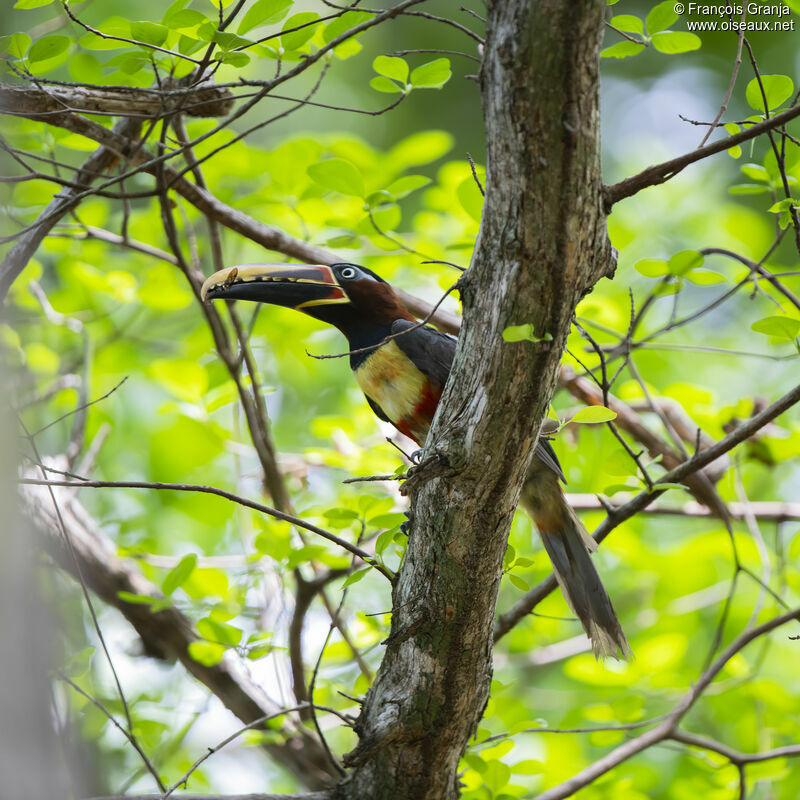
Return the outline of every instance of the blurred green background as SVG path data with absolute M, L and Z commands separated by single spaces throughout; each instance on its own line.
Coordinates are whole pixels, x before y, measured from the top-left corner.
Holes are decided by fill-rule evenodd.
M 207 185 L 218 198 L 257 219 L 371 268 L 398 286 L 433 301 L 459 277 L 456 270 L 435 260 L 468 266 L 479 224 L 481 201 L 467 158 L 472 156 L 484 181 L 485 151 L 474 38 L 442 22 L 406 16 L 379 26 L 337 50 L 312 101 L 339 108 L 304 107 L 234 143 L 202 163 Z M 93 478 L 208 483 L 258 499 L 261 476 L 235 393 L 185 279 L 169 261 L 85 235 L 100 228 L 167 252 L 157 198 L 91 198 L 57 226 L 13 286 L 0 334 L 21 404 L 42 398 L 62 375 L 84 376 L 92 399 L 126 383 L 89 411 L 86 443 L 104 434 Z M 702 671 L 734 572 L 730 538 L 719 521 L 666 516 L 634 518 L 617 529 L 597 554 L 600 569 L 637 658 L 629 665 L 596 664 L 559 594 L 550 597 L 497 646 L 493 697 L 464 763 L 465 799 L 527 797 L 570 776 L 631 734 L 621 730 L 572 735 L 517 732 L 536 727 L 583 727 L 635 722 L 669 711 Z M 85 489 L 80 498 L 124 557 L 134 557 L 157 585 L 182 556 L 196 552 L 200 561 L 171 598 L 209 633 L 203 658 L 215 659 L 232 646 L 248 657 L 253 674 L 276 701 L 291 704 L 285 647 L 294 567 L 313 557 L 320 565 L 347 566 L 343 554 L 322 540 L 303 550 L 293 529 L 206 495 Z M 688 168 L 673 180 L 615 205 L 608 227 L 620 261 L 614 281 L 603 280 L 579 307 L 579 321 L 605 346 L 625 335 L 631 308 L 657 294 L 638 331 L 639 339 L 709 303 L 748 274 L 740 262 L 716 255 L 682 275 L 667 261 L 681 251 L 723 247 L 757 262 L 768 252 L 785 221 L 770 208 L 784 197 L 775 159 L 763 138 Z M 397 528 L 403 503 L 392 483 L 344 484 L 344 478 L 395 471 L 402 459 L 361 397 L 344 360 L 313 360 L 306 355 L 342 352 L 341 336 L 296 312 L 268 307 L 255 318 L 251 341 L 278 449 L 297 514 L 349 538 Z M 677 403 L 713 438 L 797 383 L 799 311 L 764 280 L 747 285 L 710 313 L 635 350 L 634 363 L 654 400 Z M 672 55 L 651 44 L 630 57 L 602 59 L 602 129 L 605 182 L 610 183 L 697 146 L 707 128 L 686 121 L 713 121 L 727 90 L 738 45 L 735 33 L 704 33 Z M 174 780 L 238 723 L 181 671 L 136 655 L 131 629 L 108 609 L 100 617 L 135 715 L 137 734 L 161 773 Z M 748 752 L 797 742 L 800 707 L 796 643 L 780 631 L 736 656 L 690 714 L 686 727 Z M 155 81 L 150 51 L 90 35 L 66 18 L 58 3 L 20 0 L 2 16 L 7 80 L 17 80 L 11 66 L 47 79 L 148 87 Z M 579 793 L 581 798 L 738 798 L 737 770 L 720 757 L 674 744 L 653 748 Z M 799 501 L 800 415 L 793 409 L 736 453 L 718 488 L 726 501 Z M 555 443 L 572 493 L 642 485 L 634 464 L 603 425 L 566 425 Z M 216 20 L 216 3 L 139 1 L 89 0 L 70 6 L 83 21 L 108 33 L 139 38 L 160 33 L 137 22 L 165 23 L 170 48 L 183 37 L 204 44 L 198 17 L 174 18 L 183 9 Z M 130 747 L 91 704 L 57 685 L 58 707 L 79 726 L 97 771 L 97 792 L 153 789 Z M 741 561 L 792 606 L 799 594 L 800 523 L 733 525 Z M 108 670 L 97 653 L 76 586 L 48 570 L 44 580 L 62 615 L 62 651 L 76 681 L 110 709 L 119 709 Z M 191 778 L 195 792 L 293 791 L 297 784 L 255 748 L 255 733 L 207 761 Z M 352 634 L 374 670 L 389 626 L 390 593 L 381 577 L 368 575 L 351 588 L 346 607 Z M 370 116 L 402 95 L 373 89 L 376 56 L 429 48 L 457 53 L 408 53 L 411 70 L 446 56 L 453 76 L 440 88 L 414 88 L 392 111 Z M 9 145 L 71 166 L 83 162 L 96 145 L 59 128 L 6 116 L 2 136 Z M 527 517 L 514 520 L 501 612 L 550 571 Z M 790 103 L 797 85 L 798 33 L 748 33 L 762 75 L 777 76 L 775 109 Z M 336 635 L 324 654 L 315 700 L 353 714 L 355 706 L 337 692 L 359 696 L 369 685 Z M 34 221 L 58 188 L 44 179 L 2 184 L 4 236 Z M 741 574 L 730 609 L 723 641 L 781 608 L 756 582 Z M 779 758 L 747 768 L 749 798 L 796 798 L 800 768 Z M 213 269 L 205 220 L 177 195 L 175 213 L 184 250 L 208 275 Z M 261 45 L 219 67 L 216 82 L 263 79 L 276 73 L 276 55 Z M 269 96 L 246 116 L 196 147 L 200 157 L 293 105 Z M 34 431 L 76 407 L 76 391 L 67 387 L 25 408 L 23 420 Z M 747 103 L 753 72 L 746 54 L 723 122 L 753 119 L 765 110 Z M 278 33 L 296 13 L 331 13 L 320 2 L 285 3 L 243 37 Z M 764 264 L 800 293 L 792 227 Z M 222 229 L 226 264 L 281 260 L 243 237 Z M 72 423 L 68 418 L 37 437 L 43 454 L 64 454 Z M 329 621 L 316 605 L 307 619 L 307 653 L 316 659 Z M 308 42 L 283 42 L 283 71 L 326 40 L 322 25 Z M 349 162 L 345 192 L 313 175 L 331 157 Z M 647 398 L 628 368 L 614 387 L 614 394 L 639 408 Z M 422 7 L 481 33 L 479 20 L 446 1 Z M 324 724 L 334 753 L 351 749 L 355 737 L 333 717 Z M 279 89 L 285 97 L 304 98 L 320 75 L 318 68 Z M 644 19 L 654 4 L 621 0 L 607 14 Z M 800 146 L 783 141 L 791 191 L 800 179 Z M 589 367 L 598 361 L 574 328 L 567 348 Z M 400 534 L 383 539 L 386 563 L 396 568 L 403 550 Z M 554 414 L 568 418 L 580 404 L 562 390 L 553 399 Z M 131 193 L 152 190 L 152 178 L 140 174 L 124 184 Z M 186 118 L 191 137 L 210 131 L 217 121 Z M 764 332 L 750 326 L 772 316 L 787 321 Z M 648 37 L 629 19 L 617 22 L 635 39 Z M 693 15 L 669 22 L 667 30 L 683 33 Z M 682 505 L 691 497 L 671 489 L 665 504 Z M 656 415 L 644 413 L 645 423 L 664 436 Z M 220 622 L 233 627 L 228 641 L 218 643 Z M 608 28 L 606 46 L 628 41 Z M 7 154 L 3 174 L 21 174 Z M 584 514 L 590 532 L 604 514 Z M 508 732 L 509 738 L 481 745 L 486 736 Z M 172 58 L 159 56 L 157 69 L 162 77 Z

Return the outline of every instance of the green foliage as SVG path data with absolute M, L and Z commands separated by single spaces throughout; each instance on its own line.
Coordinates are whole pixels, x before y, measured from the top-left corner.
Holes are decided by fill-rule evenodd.
M 151 177 L 128 178 L 129 208 L 113 197 L 88 197 L 48 235 L 11 291 L 0 343 L 24 390 L 21 415 L 31 430 L 41 429 L 82 402 L 74 385 L 85 373 L 87 398 L 99 398 L 128 378 L 112 395 L 89 407 L 85 443 L 102 441 L 91 477 L 209 483 L 264 503 L 260 466 L 237 393 L 217 350 L 194 292 L 172 261 Z M 209 192 L 246 215 L 375 270 L 392 283 L 435 301 L 456 276 L 444 261 L 468 267 L 485 203 L 465 153 L 475 154 L 477 181 L 487 187 L 478 138 L 482 125 L 471 63 L 415 54 L 391 56 L 398 47 L 416 47 L 423 20 L 408 17 L 408 40 L 395 41 L 393 29 L 343 41 L 320 59 L 312 80 L 276 92 L 302 99 L 327 70 L 312 103 L 370 110 L 401 99 L 399 108 L 376 117 L 313 107 L 235 140 L 233 136 L 284 111 L 289 102 L 271 96 L 231 129 L 214 119 L 184 118 L 196 151 Z M 783 170 L 768 141 L 758 140 L 723 154 L 614 207 L 608 231 L 620 258 L 615 279 L 601 281 L 578 307 L 578 320 L 603 349 L 612 376 L 622 361 L 616 349 L 631 329 L 631 291 L 637 319 L 631 355 L 642 382 L 626 367 L 612 393 L 636 409 L 645 428 L 668 440 L 661 418 L 647 408 L 684 409 L 693 423 L 683 447 L 692 452 L 696 425 L 716 440 L 797 381 L 799 312 L 769 279 L 752 276 L 748 262 L 759 263 L 798 294 L 792 213 L 797 209 L 800 148 L 788 138 L 779 144 Z M 675 516 L 632 518 L 605 541 L 596 558 L 637 656 L 632 665 L 599 664 L 576 643 L 580 631 L 563 599 L 554 593 L 498 643 L 491 701 L 462 765 L 465 800 L 530 798 L 596 760 L 629 733 L 547 734 L 537 729 L 601 727 L 639 722 L 663 713 L 697 680 L 731 586 L 731 537 L 718 520 Z M 153 594 L 120 593 L 120 599 L 153 611 L 178 607 L 194 622 L 199 638 L 189 646 L 192 659 L 208 666 L 239 657 L 268 692 L 285 700 L 286 636 L 295 571 L 349 570 L 327 586 L 334 609 L 347 586 L 343 617 L 356 647 L 374 673 L 390 630 L 391 590 L 384 578 L 328 541 L 209 494 L 84 488 L 78 497 L 119 549 L 154 585 Z M 255 367 L 242 383 L 259 385 L 296 514 L 375 553 L 379 562 L 396 571 L 405 555 L 404 504 L 395 481 L 342 484 L 353 476 L 394 475 L 406 468 L 353 382 L 345 359 L 313 360 L 306 355 L 343 352 L 339 334 L 290 309 L 263 308 L 256 318 L 240 303 Z M 53 80 L 142 87 L 189 74 L 211 45 L 215 80 L 245 94 L 238 80 L 262 81 L 293 68 L 374 15 L 356 9 L 331 20 L 329 7 L 272 0 L 247 3 L 234 24 L 220 32 L 217 2 L 141 2 L 129 18 L 118 3 L 71 4 L 74 13 L 110 39 L 63 22 L 57 3 L 17 0 L 1 45 L 8 65 Z M 610 183 L 662 158 L 654 135 L 631 145 L 624 108 L 641 91 L 662 91 L 677 66 L 692 66 L 692 95 L 707 97 L 710 122 L 730 80 L 730 39 L 697 39 L 675 18 L 673 2 L 640 6 L 611 2 L 610 24 L 637 41 L 608 30 L 603 66 L 617 83 L 606 100 L 605 169 Z M 754 645 L 731 662 L 696 711 L 690 728 L 747 752 L 796 741 L 800 687 L 791 670 L 798 644 L 775 634 L 765 655 Z M 111 631 L 136 730 L 152 749 L 160 773 L 177 779 L 213 741 L 190 730 L 205 701 L 176 667 L 133 655 L 132 633 L 101 608 L 102 629 Z M 649 751 L 586 790 L 588 797 L 630 800 L 736 796 L 736 776 L 724 762 L 676 747 Z M 800 424 L 791 412 L 741 447 L 716 489 L 727 502 L 795 501 Z M 646 486 L 644 475 L 604 424 L 565 425 L 553 442 L 572 492 L 625 500 Z M 65 618 L 57 637 L 69 676 L 123 720 L 92 626 L 83 624 L 77 593 L 46 573 Z M 733 521 L 733 539 L 743 566 L 761 575 L 765 551 L 776 586 L 796 605 L 800 540 L 797 522 L 761 523 L 762 547 L 744 521 Z M 72 694 L 70 708 L 114 792 L 131 779 L 131 792 L 153 792 L 134 754 L 94 705 Z M 766 57 L 760 86 L 743 67 L 723 123 L 730 135 L 785 106 L 795 88 L 776 52 Z M 503 613 L 549 574 L 548 561 L 526 515 L 518 514 L 511 528 L 497 607 Z M 57 161 L 62 179 L 85 160 L 96 144 L 43 122 L 14 119 L 2 133 L 9 146 Z M 370 683 L 336 632 L 323 656 L 314 699 L 349 714 Z M 5 235 L 34 222 L 61 186 L 41 179 L 2 184 Z M 170 193 L 179 241 L 190 264 L 209 274 L 215 267 L 206 219 L 185 199 Z M 742 574 L 730 605 L 724 640 L 778 610 L 774 598 Z M 792 800 L 800 778 L 796 762 L 776 760 L 747 767 L 749 793 Z M 560 390 L 553 399 L 554 414 L 575 423 L 604 423 L 614 413 Z M 225 264 L 287 260 L 222 227 Z M 294 791 L 299 787 L 254 755 L 240 791 Z M 600 375 L 600 358 L 575 329 L 567 342 L 564 364 Z M 514 318 L 502 333 L 509 347 L 544 348 L 553 336 Z M 68 416 L 36 437 L 46 458 L 66 453 L 74 420 Z M 315 658 L 331 620 L 316 600 L 307 627 L 307 658 Z M 210 760 L 193 775 L 190 791 L 228 792 L 231 786 Z M 335 753 L 353 748 L 349 728 L 324 727 Z M 437 32 L 434 47 L 467 51 L 458 31 Z M 659 502 L 677 508 L 690 500 L 681 486 L 673 485 Z M 667 469 L 645 452 L 640 459 L 653 481 Z M 679 324 L 729 291 L 732 297 L 691 323 Z M 580 514 L 589 531 L 605 517 L 599 510 Z M 281 739 L 274 728 L 242 746 Z M 702 250 L 731 250 L 746 261 Z M 157 124 L 147 145 L 154 148 L 162 129 Z M 55 313 L 42 313 L 42 292 Z M 778 227 L 788 232 L 772 250 Z

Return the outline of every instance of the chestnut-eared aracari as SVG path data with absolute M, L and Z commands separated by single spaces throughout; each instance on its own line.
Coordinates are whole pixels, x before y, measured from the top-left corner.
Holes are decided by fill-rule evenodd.
M 417 319 L 402 305 L 391 286 L 370 270 L 354 264 L 341 263 L 330 266 L 295 264 L 254 264 L 221 270 L 208 278 L 202 288 L 202 299 L 248 300 L 293 308 L 339 329 L 347 338 L 351 352 L 350 365 L 370 407 L 379 418 L 389 422 L 419 445 L 423 445 L 452 364 L 457 339 L 428 326 L 417 327 Z M 566 501 L 560 483 L 565 478 L 549 441 L 541 437 L 520 499 L 535 522 L 567 602 L 579 618 L 597 656 L 630 657 L 631 651 L 615 612 L 589 554 L 597 546 Z

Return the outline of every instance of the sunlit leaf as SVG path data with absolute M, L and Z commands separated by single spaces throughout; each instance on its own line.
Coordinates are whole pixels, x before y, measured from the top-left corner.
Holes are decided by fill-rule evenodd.
M 648 32 L 651 36 L 670 27 L 675 22 L 679 19 L 679 14 L 676 10 L 676 4 L 671 0 L 665 0 L 665 2 L 657 3 L 648 13 L 645 20 L 646 27 Z
M 751 330 L 760 333 L 777 338 L 791 341 L 797 336 L 800 331 L 800 319 L 784 316 L 775 315 L 762 318 L 751 325 Z
M 343 194 L 363 197 L 365 193 L 363 177 L 357 167 L 350 162 L 339 158 L 335 158 L 322 161 L 308 167 L 307 171 L 309 176 L 317 183 L 327 189 L 337 191 Z
M 774 74 L 760 75 L 760 82 L 756 77 L 748 83 L 745 94 L 748 104 L 757 111 L 764 111 L 764 98 L 766 97 L 767 110 L 771 110 L 778 107 L 793 94 L 794 86 L 792 79 L 788 75 Z
M 188 653 L 193 660 L 205 666 L 210 667 L 220 663 L 224 657 L 226 648 L 222 645 L 211 642 L 199 641 L 190 643 L 188 647 Z
M 627 14 L 613 16 L 608 22 L 610 26 L 618 30 L 626 32 L 644 34 L 644 27 L 642 19 L 638 16 Z
M 674 275 L 681 276 L 685 274 L 690 270 L 695 269 L 702 266 L 704 262 L 704 257 L 701 253 L 691 250 L 685 250 L 677 253 L 670 258 L 668 262 L 669 272 Z
M 169 29 L 164 25 L 147 21 L 140 21 L 138 22 L 132 22 L 130 26 L 132 37 L 138 41 L 157 46 L 161 46 L 166 39 Z
M 183 557 L 176 566 L 171 569 L 162 582 L 161 588 L 165 595 L 170 595 L 187 580 L 195 568 L 197 563 L 197 555 L 193 552 Z
M 663 31 L 654 34 L 651 40 L 654 48 L 660 52 L 667 54 L 678 54 L 688 52 L 699 49 L 702 44 L 700 37 L 689 32 Z
M 604 406 L 598 405 L 587 406 L 577 411 L 570 420 L 570 422 L 577 423 L 600 423 L 609 421 L 615 419 L 617 416 L 616 412 Z
M 409 73 L 409 66 L 403 58 L 380 55 L 373 60 L 373 68 L 377 74 L 399 81 L 401 83 L 406 83 Z
M 636 55 L 645 49 L 645 45 L 626 40 L 614 44 L 602 50 L 600 54 L 602 58 L 624 58 Z
M 450 61 L 446 58 L 441 58 L 420 66 L 411 71 L 409 81 L 414 88 L 441 88 L 451 77 Z
M 257 0 L 248 10 L 242 18 L 237 29 L 237 34 L 242 34 L 247 32 L 257 26 L 271 24 L 279 21 L 285 17 L 293 4 L 293 0 Z
M 27 56 L 29 62 L 33 63 L 48 60 L 57 56 L 66 51 L 70 44 L 71 40 L 66 36 L 56 34 L 44 37 L 34 42 L 29 49 Z
M 290 31 L 282 34 L 280 38 L 283 47 L 287 50 L 295 50 L 303 46 L 315 33 L 318 26 L 311 24 L 321 16 L 316 12 L 301 12 L 288 18 L 284 23 L 282 27 L 282 31 Z M 299 28 L 299 30 L 291 30 L 295 28 Z
M 369 85 L 375 90 L 386 93 L 400 93 L 404 90 L 395 83 L 395 82 L 384 76 L 376 76 L 370 80 Z
M 634 269 L 645 277 L 661 277 L 668 274 L 670 270 L 667 262 L 661 259 L 646 258 L 638 261 L 634 264 Z

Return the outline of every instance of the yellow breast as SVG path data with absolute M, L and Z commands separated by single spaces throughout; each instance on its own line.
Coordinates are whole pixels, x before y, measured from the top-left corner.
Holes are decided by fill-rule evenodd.
M 355 377 L 365 395 L 379 405 L 389 419 L 396 424 L 413 413 L 425 390 L 426 377 L 403 352 L 394 341 L 390 341 L 368 356 L 355 371 Z

